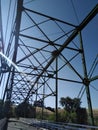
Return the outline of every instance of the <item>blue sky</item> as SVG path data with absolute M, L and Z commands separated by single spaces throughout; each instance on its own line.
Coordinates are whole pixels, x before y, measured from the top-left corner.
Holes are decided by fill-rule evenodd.
M 82 21 L 92 9 L 98 2 L 98 0 L 33 0 L 33 1 L 29 3 L 29 0 L 24 0 L 24 6 L 36 11 L 65 21 L 71 23 L 75 25 L 79 25 Z M 85 53 L 87 67 L 88 73 L 97 54 L 98 56 L 98 25 L 97 27 L 98 21 L 98 14 L 86 27 L 82 32 L 82 35 Z M 78 84 L 75 84 L 66 82 L 66 83 L 62 81 L 63 82 L 59 82 L 59 86 L 58 91 L 59 89 L 59 98 L 63 96 L 64 97 L 69 96 L 73 98 L 77 96 L 80 90 L 82 85 L 78 86 Z M 7 0 L 1 0 L 2 2 L 3 24 L 3 28 L 4 36 L 5 36 L 7 21 L 7 17 L 8 13 L 9 5 L 10 0 L 6 1 Z M 98 80 L 95 81 L 90 84 L 94 87 L 90 87 L 93 108 L 98 108 L 97 98 L 98 90 Z M 65 69 L 60 72 L 61 76 L 61 77 L 70 78 L 74 78 L 74 74 L 68 69 L 65 70 Z M 78 69 L 79 73 L 83 74 L 83 72 L 81 64 L 79 57 L 76 59 L 78 60 L 73 62 L 74 66 L 78 66 L 76 68 Z M 7 41 L 9 37 L 12 18 L 12 14 L 10 14 L 9 21 L 8 29 L 7 33 L 7 37 L 6 41 L 7 42 Z M 56 100 L 51 97 L 45 101 L 47 106 L 50 105 L 54 107 L 54 102 L 51 100 Z M 86 95 L 85 92 L 82 98 L 82 105 L 83 107 L 87 107 Z M 98 76 L 98 64 L 94 72 L 95 77 L 97 74 Z M 62 52 L 68 57 L 70 52 L 66 51 L 68 52 Z M 59 63 L 60 65 L 63 64 L 63 60 Z M 73 41 L 77 42 L 78 40 L 78 38 L 77 38 Z M 13 13 L 13 5 L 11 8 L 11 9 Z M 16 1 L 12 0 L 13 4 Z M 5 49 L 7 44 L 8 43 L 6 43 L 5 44 Z M 49 82 L 49 84 L 54 84 L 51 82 Z M 65 71 L 65 73 L 62 72 Z M 78 21 L 77 19 L 78 16 Z M 67 76 L 66 74 L 67 72 Z

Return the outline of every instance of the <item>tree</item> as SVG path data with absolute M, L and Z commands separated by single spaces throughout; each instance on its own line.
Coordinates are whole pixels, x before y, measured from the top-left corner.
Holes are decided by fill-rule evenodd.
M 35 107 L 44 107 L 44 104 L 42 100 L 38 100 L 40 101 L 35 101 L 34 104 Z
M 87 112 L 85 108 L 79 108 L 79 110 L 78 108 L 76 112 L 77 114 L 77 122 L 80 124 L 87 124 L 88 117 Z
M 12 102 L 8 101 L 3 101 L 1 98 L 0 100 L 0 118 L 8 117 L 12 117 L 12 104 L 13 106 Z M 8 108 L 9 106 L 9 110 Z
M 32 105 L 27 102 L 23 102 L 17 106 L 15 112 L 16 112 L 16 116 L 19 117 L 24 117 L 29 118 L 33 117 L 34 119 L 35 115 L 35 109 Z
M 72 99 L 69 97 L 63 98 L 65 97 L 61 97 L 60 102 L 61 106 L 65 108 L 64 109 L 70 112 L 70 111 L 75 110 L 81 107 L 80 106 L 81 103 L 79 98 L 76 98 Z
M 67 122 L 70 122 L 83 124 L 87 124 L 87 113 L 85 108 L 81 108 L 80 104 L 81 106 L 81 102 L 79 98 L 75 98 L 73 99 L 69 97 L 63 98 L 65 97 L 61 97 L 60 102 L 61 106 L 64 108 L 67 113 L 66 120 L 67 118 Z
M 0 120 L 3 116 L 3 102 L 0 98 Z

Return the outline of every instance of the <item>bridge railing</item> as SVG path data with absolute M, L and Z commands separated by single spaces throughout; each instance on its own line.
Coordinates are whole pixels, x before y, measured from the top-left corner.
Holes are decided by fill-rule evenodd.
M 41 128 L 45 130 L 98 130 L 98 126 L 85 125 L 70 123 L 65 123 L 57 122 L 59 123 L 53 122 L 51 122 L 44 120 L 30 119 L 26 118 L 22 118 L 18 120 L 14 119 L 10 119 L 11 122 L 18 122 L 16 121 L 23 123 L 24 123 L 31 126 L 35 127 L 39 129 L 41 129 Z
M 56 123 L 45 121 L 41 121 L 35 120 L 37 121 L 33 121 L 30 125 L 41 128 L 43 128 L 51 130 L 98 130 L 98 126 L 84 125 L 79 124 L 67 123 Z

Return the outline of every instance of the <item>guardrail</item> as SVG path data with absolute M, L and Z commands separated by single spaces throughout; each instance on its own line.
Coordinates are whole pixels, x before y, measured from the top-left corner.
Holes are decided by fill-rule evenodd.
M 67 123 L 54 123 L 46 121 L 36 121 L 38 120 L 34 121 L 29 125 L 31 125 L 38 128 L 42 128 L 50 130 L 98 130 L 98 126 L 83 125 L 79 124 Z
M 7 118 L 3 118 L 5 119 L 1 119 L 0 122 L 0 130 L 7 130 Z
M 98 130 L 98 126 L 85 125 L 77 124 L 69 123 L 65 123 L 57 122 L 59 123 L 53 122 L 51 122 L 44 120 L 31 119 L 25 118 L 21 118 L 20 120 L 12 119 L 9 120 L 12 122 L 19 122 L 24 123 L 31 126 L 38 128 L 40 130 Z

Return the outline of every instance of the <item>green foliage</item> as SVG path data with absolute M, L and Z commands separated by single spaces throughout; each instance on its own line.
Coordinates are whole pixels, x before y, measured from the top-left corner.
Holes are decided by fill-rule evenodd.
M 3 112 L 2 113 L 3 110 L 3 104 L 1 103 L 3 103 L 1 99 L 0 102 L 0 119 L 2 119 L 3 114 L 2 116 Z
M 80 124 L 87 124 L 88 117 L 87 112 L 85 108 L 79 108 L 79 110 L 78 108 L 76 112 L 77 114 L 77 122 Z
M 61 97 L 60 102 L 61 106 L 65 108 L 64 109 L 70 112 L 71 111 L 79 108 L 81 103 L 79 98 L 76 98 L 72 99 L 69 97 L 63 98 L 65 97 Z
M 35 115 L 35 108 L 27 102 L 23 102 L 17 106 L 15 110 L 16 114 L 17 117 L 21 117 L 32 118 L 33 117 L 34 119 Z
M 10 102 L 8 101 L 3 102 L 3 100 L 0 100 L 0 119 L 6 117 L 10 117 L 8 116 L 12 115 L 12 108 L 10 108 Z
M 65 97 L 67 98 L 62 97 L 60 100 L 60 103 L 65 110 L 66 111 L 66 115 L 65 119 L 66 117 L 66 122 L 69 122 L 83 124 L 87 124 L 87 113 L 85 108 L 81 108 L 80 104 L 81 105 L 80 99 L 78 98 L 71 99 L 70 97 Z
M 36 112 L 36 118 L 38 119 L 42 119 L 42 112 Z
M 55 121 L 55 113 L 53 113 L 47 116 L 47 120 L 51 121 Z
M 65 117 L 68 117 L 67 112 L 62 110 L 62 113 L 61 111 L 59 112 L 58 113 L 58 121 L 61 122 L 66 122 L 67 118 Z
M 70 116 L 69 122 L 76 123 L 77 123 L 77 113 L 76 112 L 72 112 L 71 111 Z
M 39 119 L 47 120 L 54 121 L 55 120 L 55 116 L 54 113 L 49 110 L 45 109 L 46 108 L 37 107 L 36 110 L 36 118 Z
M 98 116 L 95 116 L 94 121 L 95 121 L 95 125 L 97 125 L 98 127 Z

